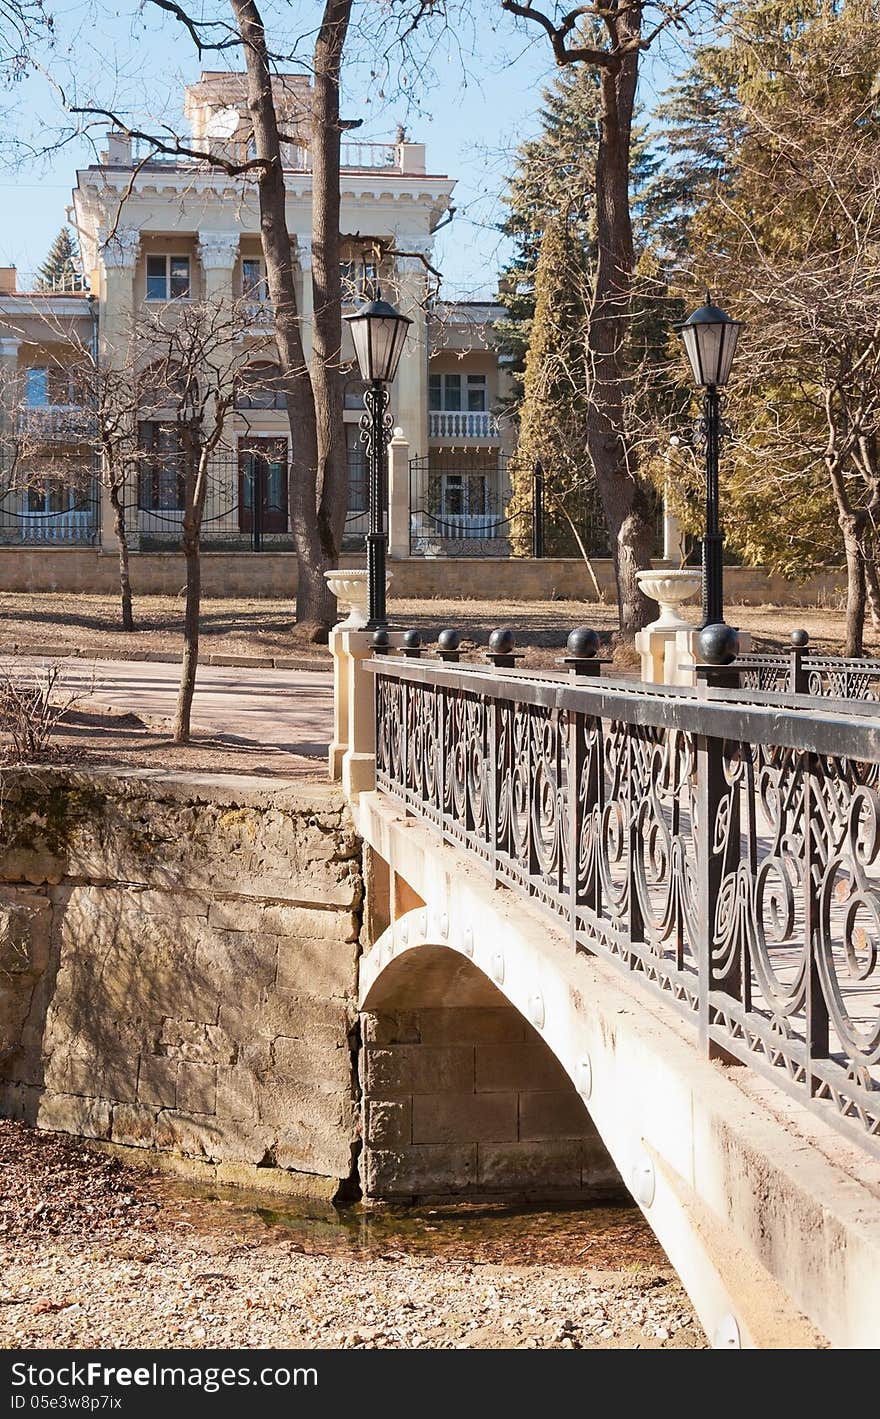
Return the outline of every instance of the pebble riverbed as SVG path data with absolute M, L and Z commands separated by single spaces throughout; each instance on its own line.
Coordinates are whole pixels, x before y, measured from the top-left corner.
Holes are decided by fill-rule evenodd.
M 0 1346 L 7 1348 L 539 1348 L 703 1348 L 707 1343 L 687 1298 L 638 1212 L 624 1208 L 587 1211 L 450 1208 L 367 1217 L 353 1212 L 340 1224 L 327 1209 L 271 1210 L 267 1201 L 229 1193 L 220 1199 L 126 1166 L 72 1140 L 0 1120 Z

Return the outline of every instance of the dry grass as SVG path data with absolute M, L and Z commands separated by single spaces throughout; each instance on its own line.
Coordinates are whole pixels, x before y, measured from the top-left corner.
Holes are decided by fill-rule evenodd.
M 125 634 L 120 627 L 118 604 L 113 596 L 0 593 L 0 653 L 74 654 L 91 658 L 180 654 L 183 605 L 180 597 L 146 596 L 136 598 L 137 631 Z M 396 625 L 417 627 L 428 644 L 445 625 L 458 628 L 471 652 L 486 644 L 490 631 L 501 624 L 513 628 L 519 648 L 527 651 L 524 664 L 550 665 L 564 645 L 569 630 L 578 625 L 590 625 L 601 633 L 610 653 L 616 622 L 616 607 L 591 602 L 556 600 L 511 603 L 452 599 L 390 600 L 389 613 Z M 311 646 L 306 652 L 293 641 L 293 601 L 273 599 L 205 598 L 202 617 L 202 653 L 207 661 L 212 655 L 255 656 L 267 660 L 291 658 L 319 669 L 329 667 L 329 655 L 325 647 Z M 792 628 L 807 628 L 816 648 L 828 653 L 842 650 L 844 627 L 842 611 L 819 607 L 729 606 L 729 621 L 752 634 L 758 648 L 785 646 Z M 880 637 L 868 635 L 867 650 L 880 654 Z M 621 657 L 618 669 L 632 667 Z

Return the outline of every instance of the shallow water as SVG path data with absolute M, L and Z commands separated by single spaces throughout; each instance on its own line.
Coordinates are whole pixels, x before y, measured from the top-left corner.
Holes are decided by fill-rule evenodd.
M 248 1232 L 251 1242 L 262 1233 L 268 1242 L 282 1236 L 297 1249 L 309 1254 L 398 1257 L 432 1257 L 478 1264 L 586 1266 L 595 1270 L 667 1270 L 670 1264 L 640 1212 L 632 1206 L 535 1205 L 451 1203 L 442 1206 L 369 1208 L 359 1204 L 337 1207 L 304 1199 L 273 1198 L 237 1190 L 207 1191 L 186 1188 L 187 1196 L 217 1205 L 209 1210 L 215 1226 Z M 185 1190 L 174 1186 L 179 1199 Z M 202 1208 L 202 1225 L 209 1221 Z

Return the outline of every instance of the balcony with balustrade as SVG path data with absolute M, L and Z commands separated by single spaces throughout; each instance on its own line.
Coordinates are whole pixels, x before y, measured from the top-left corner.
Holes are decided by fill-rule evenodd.
M 489 411 L 469 411 L 433 410 L 429 413 L 429 440 L 433 443 L 463 445 L 491 445 L 500 443 L 500 431 L 497 417 Z
M 19 437 L 33 445 L 48 444 L 77 444 L 95 436 L 95 416 L 92 410 L 76 404 L 48 404 L 28 405 L 19 409 L 16 418 L 16 427 Z

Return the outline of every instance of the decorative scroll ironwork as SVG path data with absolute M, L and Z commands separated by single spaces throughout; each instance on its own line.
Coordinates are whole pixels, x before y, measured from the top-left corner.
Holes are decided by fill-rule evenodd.
M 600 955 L 636 976 L 693 1024 L 701 1047 L 726 1054 L 768 1075 L 809 1106 L 880 1153 L 880 722 L 861 706 L 835 721 L 812 711 L 698 700 L 685 695 L 507 679 L 460 668 L 384 660 L 376 663 L 377 785 L 460 849 L 480 860 L 499 883 L 524 896 L 567 927 L 577 950 Z

